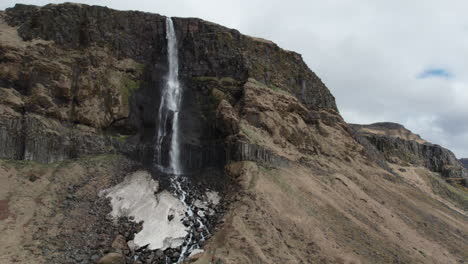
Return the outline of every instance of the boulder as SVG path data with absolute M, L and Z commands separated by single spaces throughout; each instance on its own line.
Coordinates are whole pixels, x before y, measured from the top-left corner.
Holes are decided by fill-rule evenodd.
M 125 258 L 122 254 L 118 253 L 108 253 L 100 259 L 99 260 L 97 263 L 98 264 L 125 264 L 126 262 Z
M 119 234 L 119 236 L 118 234 L 114 240 L 113 240 L 112 244 L 112 248 L 122 250 L 129 250 L 129 248 L 126 240 L 125 237 Z

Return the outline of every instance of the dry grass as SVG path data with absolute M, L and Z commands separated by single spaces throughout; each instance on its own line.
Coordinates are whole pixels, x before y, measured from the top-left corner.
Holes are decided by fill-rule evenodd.
M 362 148 L 344 128 L 346 124 L 326 125 L 321 122 L 314 126 L 301 127 L 301 120 L 291 122 L 301 117 L 294 111 L 284 111 L 280 109 L 291 109 L 292 100 L 285 101 L 261 88 L 251 93 L 246 91 L 247 98 L 243 113 L 253 114 L 255 108 L 260 118 L 243 120 L 244 132 L 250 138 L 260 140 L 262 145 L 282 156 L 301 162 L 293 163 L 291 167 L 278 169 L 265 168 L 252 162 L 241 162 L 230 164 L 227 171 L 238 179 L 241 187 L 237 201 L 225 217 L 225 222 L 205 247 L 206 252 L 193 262 L 198 263 L 215 263 L 219 258 L 225 263 L 294 263 L 463 263 L 468 257 L 468 220 L 466 209 L 467 192 L 456 192 L 445 183 L 436 188 L 433 180 L 440 176 L 423 168 L 405 167 L 406 172 L 391 174 L 363 156 Z M 299 141 L 282 142 L 279 137 L 285 138 L 300 126 L 302 130 L 302 138 L 311 138 L 311 142 Z M 315 152 L 303 151 L 315 147 Z M 282 130 L 283 134 L 277 134 L 276 129 Z M 400 166 L 392 169 L 399 172 Z

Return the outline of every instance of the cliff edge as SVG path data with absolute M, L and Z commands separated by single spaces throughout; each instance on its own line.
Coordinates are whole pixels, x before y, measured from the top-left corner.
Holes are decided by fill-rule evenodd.
M 392 163 L 407 166 L 423 166 L 434 172 L 439 173 L 450 182 L 455 182 L 468 187 L 468 172 L 460 161 L 455 156 L 451 151 L 435 144 L 431 144 L 402 126 L 394 123 L 375 123 L 368 125 L 351 125 L 356 132 L 361 141 L 366 140 L 370 142 L 379 152 L 381 152 L 386 160 Z

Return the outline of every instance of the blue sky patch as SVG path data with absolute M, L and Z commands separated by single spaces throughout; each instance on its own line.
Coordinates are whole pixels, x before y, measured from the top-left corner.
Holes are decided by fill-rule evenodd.
M 449 72 L 449 71 L 442 68 L 430 68 L 428 69 L 427 69 L 418 75 L 418 78 L 422 79 L 429 78 L 437 78 L 450 79 L 454 77 L 452 73 Z

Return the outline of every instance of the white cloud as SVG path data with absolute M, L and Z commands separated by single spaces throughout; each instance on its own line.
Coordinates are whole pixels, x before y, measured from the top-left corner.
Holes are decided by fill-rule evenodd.
M 345 119 L 351 122 L 363 122 L 392 121 L 404 124 L 424 138 L 452 149 L 460 157 L 468 157 L 468 126 L 463 124 L 468 123 L 468 65 L 466 61 L 468 54 L 468 1 L 464 0 L 396 0 L 392 1 L 366 0 L 332 0 L 328 1 L 310 0 L 271 1 L 251 0 L 173 0 L 169 1 L 151 0 L 116 1 L 82 0 L 83 3 L 102 5 L 124 10 L 135 9 L 172 16 L 198 17 L 238 29 L 243 33 L 273 40 L 282 47 L 301 53 L 311 69 L 317 73 L 328 86 L 337 99 L 338 105 Z M 453 79 L 417 78 L 420 73 L 430 68 L 441 68 L 453 74 Z M 15 1 L 1 0 L 0 9 L 14 5 Z M 52 1 L 24 0 L 23 2 L 41 5 Z

